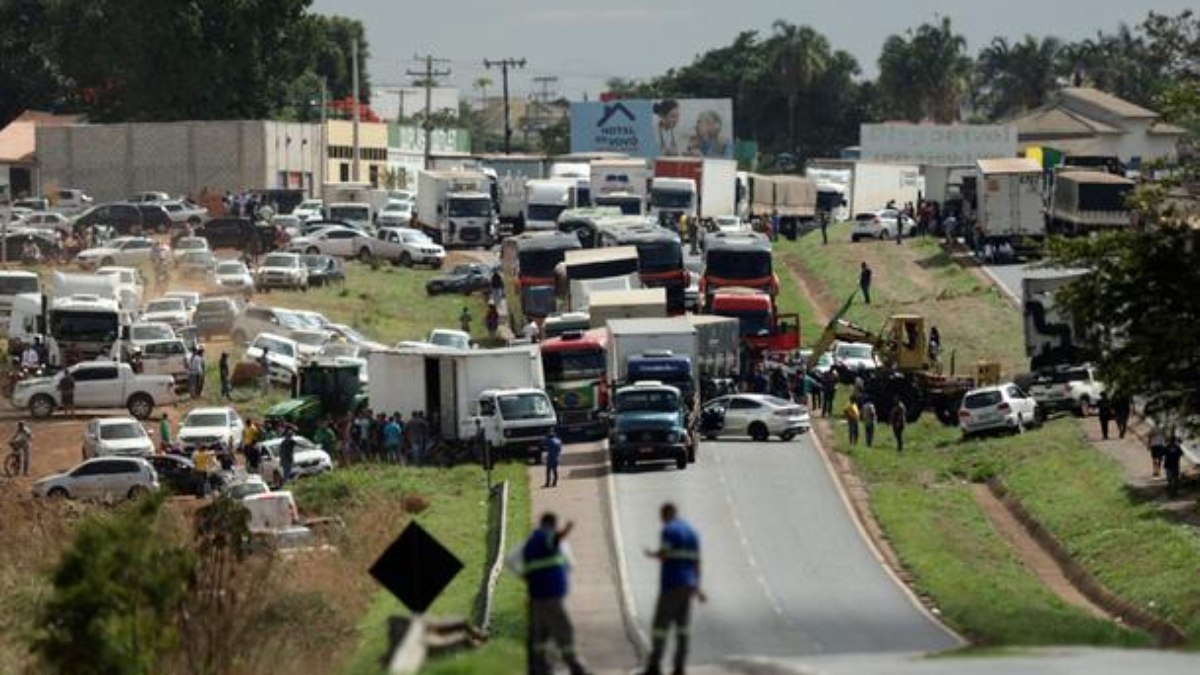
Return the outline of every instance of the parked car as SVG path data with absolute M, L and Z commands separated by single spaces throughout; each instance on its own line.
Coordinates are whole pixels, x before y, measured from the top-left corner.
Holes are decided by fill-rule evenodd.
M 87 460 L 70 470 L 49 475 L 36 481 L 32 487 L 33 495 L 73 499 L 134 499 L 159 489 L 157 474 L 147 459 L 132 457 L 100 457 Z
M 1003 384 L 971 390 L 964 397 L 958 413 L 959 425 L 964 438 L 979 433 L 990 431 L 1009 431 L 1018 433 L 1029 427 L 1041 424 L 1043 417 L 1036 401 L 1011 382 Z
M 175 260 L 179 260 L 186 252 L 193 251 L 211 251 L 208 241 L 204 237 L 193 236 L 189 237 L 185 236 L 179 238 L 172 243 L 172 254 Z
M 64 214 L 50 211 L 52 212 L 37 212 L 29 214 L 22 219 L 22 226 L 35 229 L 61 232 L 65 234 L 72 229 L 72 220 Z
M 253 496 L 270 492 L 270 488 L 260 475 L 247 474 L 226 482 L 221 489 L 221 494 L 235 500 L 241 500 Z
M 206 221 L 195 234 L 207 240 L 211 249 L 228 248 L 239 250 L 265 252 L 275 248 L 276 229 L 269 225 L 258 225 L 249 218 L 231 217 L 221 217 Z
M 90 206 L 93 202 L 93 198 L 80 189 L 62 188 L 56 192 L 54 202 L 54 208 L 60 212 L 68 215 L 76 213 Z
M 875 354 L 873 346 L 865 343 L 839 342 L 834 345 L 831 353 L 835 370 L 844 382 L 853 382 L 856 377 L 874 370 L 879 367 L 879 362 Z
M 202 471 L 196 468 L 192 460 L 178 455 L 168 454 L 156 454 L 147 458 L 157 474 L 161 488 L 175 495 L 193 496 L 199 498 L 206 498 L 215 493 L 224 492 L 228 482 L 220 473 Z
M 131 203 L 151 203 L 169 201 L 171 198 L 168 193 L 159 191 L 142 191 L 134 194 L 127 198 L 127 201 Z
M 70 367 L 75 383 L 74 401 L 78 408 L 126 408 L 136 419 L 147 419 L 152 413 L 156 405 L 172 405 L 176 400 L 173 378 L 167 376 L 135 374 L 129 364 L 110 361 L 84 361 Z M 32 417 L 39 419 L 49 417 L 61 404 L 58 385 L 63 375 L 61 371 L 52 376 L 22 380 L 16 384 L 11 398 L 15 408 L 28 408 Z
M 1105 389 L 1104 384 L 1098 380 L 1098 371 L 1090 364 L 1076 367 L 1064 367 L 1037 374 L 1028 387 L 1028 392 L 1043 410 L 1048 413 L 1053 411 L 1068 410 L 1078 415 L 1085 415 L 1099 400 L 1101 394 Z
M 219 297 L 205 297 L 200 300 L 193 315 L 193 322 L 200 335 L 206 338 L 221 335 L 229 335 L 233 329 L 235 321 L 241 312 L 241 307 L 238 301 L 229 297 L 217 296 Z
M 193 313 L 201 298 L 201 293 L 194 291 L 175 290 L 166 292 L 163 297 L 174 298 L 182 299 L 189 313 Z
M 83 459 L 105 456 L 127 456 L 144 457 L 154 454 L 155 449 L 154 444 L 140 422 L 130 417 L 111 417 L 94 419 L 85 426 L 82 453 Z
M 330 255 L 320 254 L 304 254 L 301 260 L 307 269 L 309 286 L 316 287 L 345 282 L 345 277 L 344 267 L 340 259 Z
M 255 285 L 258 290 L 262 291 L 274 288 L 283 288 L 295 290 L 307 290 L 308 286 L 307 268 L 303 264 L 299 253 L 276 252 L 269 254 L 263 258 L 262 262 L 255 271 Z
M 3 262 L 22 262 L 24 258 L 24 247 L 27 242 L 32 243 L 36 248 L 39 256 L 43 261 L 57 259 L 61 251 L 61 247 L 56 234 L 48 230 L 23 227 L 18 228 L 10 227 L 4 238 L 5 243 Z
M 748 436 L 759 443 L 768 440 L 770 436 L 777 436 L 784 441 L 789 441 L 797 435 L 807 432 L 811 425 L 809 411 L 802 405 L 769 395 L 749 393 L 718 397 L 705 403 L 702 413 L 702 417 L 719 420 L 719 424 L 702 427 L 701 433 L 710 440 L 722 437 L 739 436 Z
M 111 227 L 119 235 L 141 234 L 143 230 L 142 221 L 142 214 L 136 205 L 127 203 L 108 203 L 93 206 L 87 209 L 76 218 L 75 223 L 76 228 L 86 228 L 94 226 Z
M 207 250 L 196 250 L 186 252 L 176 260 L 176 267 L 181 277 L 186 278 L 207 278 L 215 267 L 216 260 L 212 252 Z
M 863 238 L 890 239 L 895 236 L 897 228 L 902 221 L 903 227 L 902 236 L 912 236 L 915 232 L 917 225 L 915 220 L 895 209 L 885 209 L 877 211 L 857 214 L 851 225 L 851 240 L 856 242 Z
M 467 263 L 455 266 L 450 272 L 436 276 L 426 282 L 426 290 L 428 295 L 434 295 L 442 293 L 454 293 L 469 294 L 489 288 L 493 267 L 483 263 Z
M 335 334 L 342 337 L 348 343 L 365 347 L 372 350 L 382 350 L 388 348 L 383 344 L 372 340 L 355 329 L 345 324 L 332 323 L 325 327 Z
M 146 344 L 156 341 L 174 339 L 178 336 L 172 326 L 163 322 L 155 322 L 139 321 L 128 326 L 127 330 L 125 330 L 126 340 L 133 348 L 139 349 Z
M 140 318 L 142 322 L 164 323 L 175 329 L 179 329 L 189 324 L 191 316 L 183 300 L 179 298 L 163 297 L 148 302 Z
M 275 334 L 263 332 L 259 334 L 251 341 L 244 354 L 244 362 L 258 363 L 265 349 L 267 353 L 267 358 L 270 365 L 270 380 L 275 383 L 290 387 L 294 380 L 298 375 L 301 356 L 299 345 L 295 340 Z
M 178 440 L 185 450 L 191 451 L 219 444 L 232 452 L 240 449 L 244 426 L 243 420 L 234 408 L 227 406 L 223 407 L 205 407 L 192 409 L 181 422 L 178 433 Z
M 139 203 L 136 206 L 141 213 L 142 219 L 142 228 L 143 232 L 155 232 L 161 234 L 165 234 L 171 231 L 173 221 L 170 214 L 164 205 L 160 203 Z
M 315 327 L 291 310 L 257 305 L 248 305 L 234 321 L 231 331 L 232 340 L 236 344 L 245 344 L 261 333 L 266 332 L 286 336 L 293 330 Z
M 151 263 L 155 245 L 154 240 L 144 237 L 134 236 L 116 238 L 102 246 L 84 250 L 77 255 L 76 262 L 85 269 L 93 269 L 100 266 L 135 266 Z
M 318 219 L 323 216 L 324 204 L 323 200 L 319 199 L 308 199 L 303 201 L 292 211 L 292 215 L 296 216 L 302 222 Z
M 419 264 L 440 268 L 445 261 L 445 249 L 420 230 L 401 227 L 381 227 L 377 232 L 374 244 L 375 254 L 381 259 L 396 265 L 412 266 Z
M 293 455 L 292 479 L 330 472 L 333 468 L 332 459 L 328 453 L 310 440 L 302 436 L 293 435 L 296 445 Z M 261 454 L 261 474 L 272 488 L 277 489 L 284 484 L 283 471 L 278 459 L 283 438 L 274 438 L 258 444 Z
M 335 226 L 311 232 L 295 238 L 289 243 L 288 250 L 299 253 L 332 255 L 344 257 L 357 257 L 364 262 L 370 259 L 373 253 L 372 238 L 360 230 L 346 227 Z
M 212 270 L 210 282 L 219 292 L 231 292 L 249 295 L 254 291 L 255 283 L 250 271 L 241 260 L 220 260 Z
M 350 226 L 363 232 L 369 232 L 374 226 L 374 209 L 370 204 L 351 202 L 339 202 L 326 205 L 326 217 L 331 220 L 339 220 L 346 221 Z
M 413 204 L 411 201 L 403 200 L 390 200 L 378 214 L 376 218 L 376 225 L 379 227 L 406 227 L 410 225 L 412 216 Z
M 186 223 L 194 228 L 200 226 L 208 217 L 208 209 L 186 200 L 170 200 L 172 201 L 161 202 L 161 206 L 166 210 L 174 227 Z
M 290 338 L 296 342 L 299 352 L 300 361 L 306 361 L 316 356 L 324 346 L 328 344 L 333 336 L 331 332 L 319 329 L 291 330 Z
M 456 349 L 470 349 L 471 345 L 470 335 L 464 331 L 449 329 L 433 329 L 427 338 L 427 342 L 433 345 Z

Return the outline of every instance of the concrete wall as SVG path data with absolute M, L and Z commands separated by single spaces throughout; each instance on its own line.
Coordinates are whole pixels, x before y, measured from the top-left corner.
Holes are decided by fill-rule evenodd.
M 295 180 L 308 186 L 321 184 L 320 126 L 263 121 L 218 121 L 39 127 L 37 131 L 37 152 L 43 192 L 53 187 L 86 189 L 98 201 L 118 200 L 138 191 L 154 190 L 197 197 L 204 191 L 218 194 L 249 189 L 287 187 L 280 172 L 295 174 Z

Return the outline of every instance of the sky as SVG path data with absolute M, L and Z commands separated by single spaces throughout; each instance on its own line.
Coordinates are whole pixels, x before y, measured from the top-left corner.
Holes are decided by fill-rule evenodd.
M 1196 4 L 1194 0 L 861 0 L 558 0 L 313 0 L 314 11 L 357 18 L 365 23 L 371 54 L 366 66 L 375 87 L 409 83 L 405 71 L 419 66 L 412 59 L 417 53 L 450 60 L 440 65 L 453 71 L 448 83 L 460 86 L 464 95 L 477 96 L 472 84 L 484 75 L 494 82 L 488 95 L 499 93 L 500 70 L 486 71 L 483 59 L 525 58 L 526 68 L 510 72 L 511 95 L 523 97 L 547 87 L 549 93 L 574 99 L 597 96 L 610 76 L 648 78 L 691 62 L 698 53 L 729 44 L 741 30 L 757 30 L 767 35 L 775 18 L 812 26 L 827 37 L 834 49 L 844 49 L 856 57 L 866 77 L 877 75 L 876 61 L 885 38 L 941 16 L 950 16 L 956 30 L 967 37 L 969 53 L 974 55 L 995 36 L 1055 35 L 1069 41 L 1114 31 L 1122 21 L 1134 27 L 1152 10 L 1173 15 Z M 557 77 L 556 82 L 538 83 L 536 77 Z

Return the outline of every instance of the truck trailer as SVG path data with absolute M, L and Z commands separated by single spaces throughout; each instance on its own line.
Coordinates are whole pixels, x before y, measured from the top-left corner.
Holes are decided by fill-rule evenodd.
M 985 243 L 999 244 L 1005 242 L 1015 245 L 1019 240 L 1029 238 L 1041 239 L 1045 234 L 1042 195 L 1043 174 L 1041 165 L 1034 160 L 1019 158 L 977 159 L 977 230 L 984 240 L 975 242 L 979 247 Z
M 650 216 L 675 221 L 685 214 L 691 222 L 694 218 L 709 219 L 724 215 L 735 215 L 737 208 L 737 166 L 734 160 L 706 158 L 688 158 L 673 157 L 656 159 L 654 167 L 654 176 L 651 180 L 650 197 Z

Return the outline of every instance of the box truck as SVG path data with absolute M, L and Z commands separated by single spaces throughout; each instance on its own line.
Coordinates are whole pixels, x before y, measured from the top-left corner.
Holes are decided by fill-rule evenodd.
M 437 242 L 445 246 L 477 246 L 485 248 L 492 246 L 495 227 L 495 213 L 490 189 L 491 181 L 482 171 L 464 170 L 460 171 L 421 171 L 418 175 L 417 209 L 415 216 L 416 227 L 424 231 Z
M 1034 160 L 1021 158 L 1005 158 L 1001 159 L 977 159 L 977 182 L 978 188 L 977 229 L 983 240 L 975 243 L 979 245 L 986 243 L 997 244 L 1025 237 L 1043 238 L 1045 231 L 1042 196 L 1042 166 Z
M 849 218 L 853 218 L 860 213 L 872 212 L 885 208 L 890 201 L 897 207 L 902 207 L 908 202 L 915 204 L 919 201 L 922 184 L 919 167 L 912 165 L 877 163 L 860 161 L 853 165 L 848 198 L 849 204 Z
M 694 218 L 712 218 L 723 215 L 735 215 L 737 208 L 737 166 L 735 161 L 726 159 L 670 157 L 656 159 L 650 191 L 650 216 L 675 220 L 686 214 L 690 220 Z
M 619 290 L 599 290 L 591 292 L 588 302 L 589 321 L 592 328 L 604 327 L 610 319 L 635 318 L 663 318 L 667 317 L 666 290 L 661 288 L 636 289 L 623 291 Z
M 645 211 L 645 203 L 649 188 L 650 170 L 645 160 L 639 159 L 604 159 L 592 161 L 590 186 L 593 203 L 597 206 L 612 206 L 619 207 L 624 215 L 642 215 Z
M 547 162 L 544 157 L 536 155 L 485 155 L 480 158 L 480 169 L 493 180 L 493 197 L 497 210 L 499 226 L 498 237 L 503 238 L 523 231 L 525 226 L 526 187 L 527 181 L 543 179 L 547 173 Z
M 1134 186 L 1134 182 L 1123 177 L 1100 171 L 1065 169 L 1055 175 L 1052 193 L 1046 215 L 1048 234 L 1080 234 L 1097 229 L 1129 226 L 1131 222 L 1131 213 L 1125 199 Z

